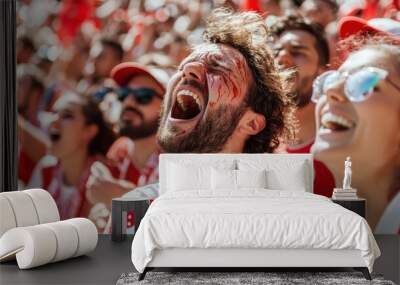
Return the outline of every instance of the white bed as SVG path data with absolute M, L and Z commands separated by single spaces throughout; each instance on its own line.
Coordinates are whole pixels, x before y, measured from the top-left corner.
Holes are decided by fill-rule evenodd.
M 313 169 L 311 155 L 245 154 L 230 155 L 226 154 L 162 154 L 160 160 L 160 197 L 154 201 L 140 224 L 132 245 L 132 261 L 137 270 L 142 273 L 141 280 L 149 269 L 157 267 L 302 267 L 351 267 L 364 269 L 363 273 L 368 279 L 374 263 L 380 252 L 367 223 L 362 217 L 331 202 L 328 198 L 312 194 Z M 236 175 L 234 188 L 223 180 L 225 173 Z M 253 181 L 263 177 L 260 169 L 265 172 L 266 185 L 262 187 Z M 210 178 L 208 166 L 213 168 Z M 211 179 L 211 186 L 206 183 L 207 179 Z M 192 177 L 190 170 L 197 171 Z

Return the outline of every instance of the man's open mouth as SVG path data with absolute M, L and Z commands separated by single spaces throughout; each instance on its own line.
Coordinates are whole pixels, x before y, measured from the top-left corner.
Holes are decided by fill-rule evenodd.
M 190 120 L 195 118 L 202 112 L 204 108 L 204 104 L 201 95 L 197 94 L 189 89 L 180 89 L 177 93 L 175 97 L 175 101 L 173 104 L 171 112 L 171 118 L 179 120 Z
M 342 131 L 346 131 L 355 127 L 355 123 L 352 121 L 342 116 L 327 112 L 327 113 L 323 114 L 322 118 L 321 119 L 321 125 L 323 129 L 340 132 Z

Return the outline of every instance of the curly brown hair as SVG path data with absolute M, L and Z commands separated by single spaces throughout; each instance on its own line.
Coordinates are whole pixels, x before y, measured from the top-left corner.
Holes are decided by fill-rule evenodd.
M 292 139 L 295 133 L 294 104 L 288 89 L 288 84 L 290 75 L 288 72 L 280 71 L 276 68 L 272 54 L 266 43 L 268 38 L 268 31 L 261 16 L 253 12 L 247 12 L 237 13 L 225 8 L 220 8 L 213 11 L 207 21 L 207 25 L 204 35 L 204 40 L 209 43 L 222 44 L 230 46 L 236 49 L 243 55 L 252 74 L 253 82 L 248 92 L 246 103 L 251 109 L 257 113 L 264 115 L 267 121 L 266 127 L 256 135 L 250 137 L 246 142 L 243 152 L 250 153 L 254 153 L 273 152 L 280 142 L 280 139 Z

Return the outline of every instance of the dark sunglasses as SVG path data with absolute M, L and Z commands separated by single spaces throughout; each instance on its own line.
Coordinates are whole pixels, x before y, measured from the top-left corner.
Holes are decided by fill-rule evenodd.
M 133 96 L 138 104 L 140 104 L 144 105 L 148 104 L 152 101 L 154 97 L 157 97 L 161 98 L 163 97 L 159 94 L 153 89 L 149 88 L 136 88 L 122 87 L 113 91 L 117 93 L 117 94 L 120 101 L 124 101 L 127 97 L 132 96 Z
M 112 92 L 117 94 L 118 98 L 120 101 L 124 101 L 128 96 L 133 96 L 138 104 L 144 105 L 148 104 L 152 101 L 154 97 L 158 97 L 161 98 L 163 97 L 154 90 L 155 89 L 147 88 L 128 88 L 130 87 L 113 88 L 105 87 L 100 90 L 94 94 L 95 98 L 99 101 L 102 101 L 107 94 Z

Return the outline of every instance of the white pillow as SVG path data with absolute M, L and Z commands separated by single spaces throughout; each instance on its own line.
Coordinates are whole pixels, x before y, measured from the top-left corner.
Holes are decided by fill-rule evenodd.
M 236 184 L 237 186 L 236 179 L 236 170 L 222 169 L 218 169 L 212 168 L 211 173 L 211 178 L 212 184 L 211 188 L 214 190 L 221 189 L 232 190 L 236 190 Z
M 181 164 L 174 163 L 170 162 L 172 163 L 168 163 L 168 168 L 167 191 L 183 191 L 193 189 L 211 189 L 211 182 L 210 175 L 211 167 L 189 166 Z
M 261 169 L 263 170 L 251 170 L 253 171 L 245 170 L 236 170 L 236 175 L 237 187 L 240 188 L 267 188 L 267 178 L 266 173 L 267 173 L 265 169 Z
M 267 188 L 273 190 L 301 191 L 306 192 L 307 183 L 306 178 L 304 174 L 304 167 L 297 167 L 289 171 L 285 171 L 273 169 L 267 171 L 267 182 L 268 180 Z
M 212 180 L 212 189 L 215 190 L 221 189 L 230 190 L 238 190 L 242 188 L 267 188 L 266 171 L 264 170 L 250 170 L 252 171 L 244 170 L 230 170 L 218 169 L 212 168 L 211 174 Z
M 238 162 L 238 166 L 239 170 L 253 170 L 265 169 L 267 174 L 266 173 L 267 188 L 273 190 L 305 191 L 312 189 L 311 186 L 312 181 L 308 178 L 310 175 L 310 170 L 307 163 L 303 160 L 299 161 L 280 159 L 263 160 L 259 159 L 252 160 L 246 159 L 240 159 Z
M 212 161 L 205 159 L 203 160 L 176 159 L 172 161 L 168 161 L 166 167 L 167 176 L 166 183 L 166 191 L 174 191 L 197 190 L 211 190 L 211 168 L 222 169 L 236 169 L 236 160 L 227 160 L 223 159 Z

